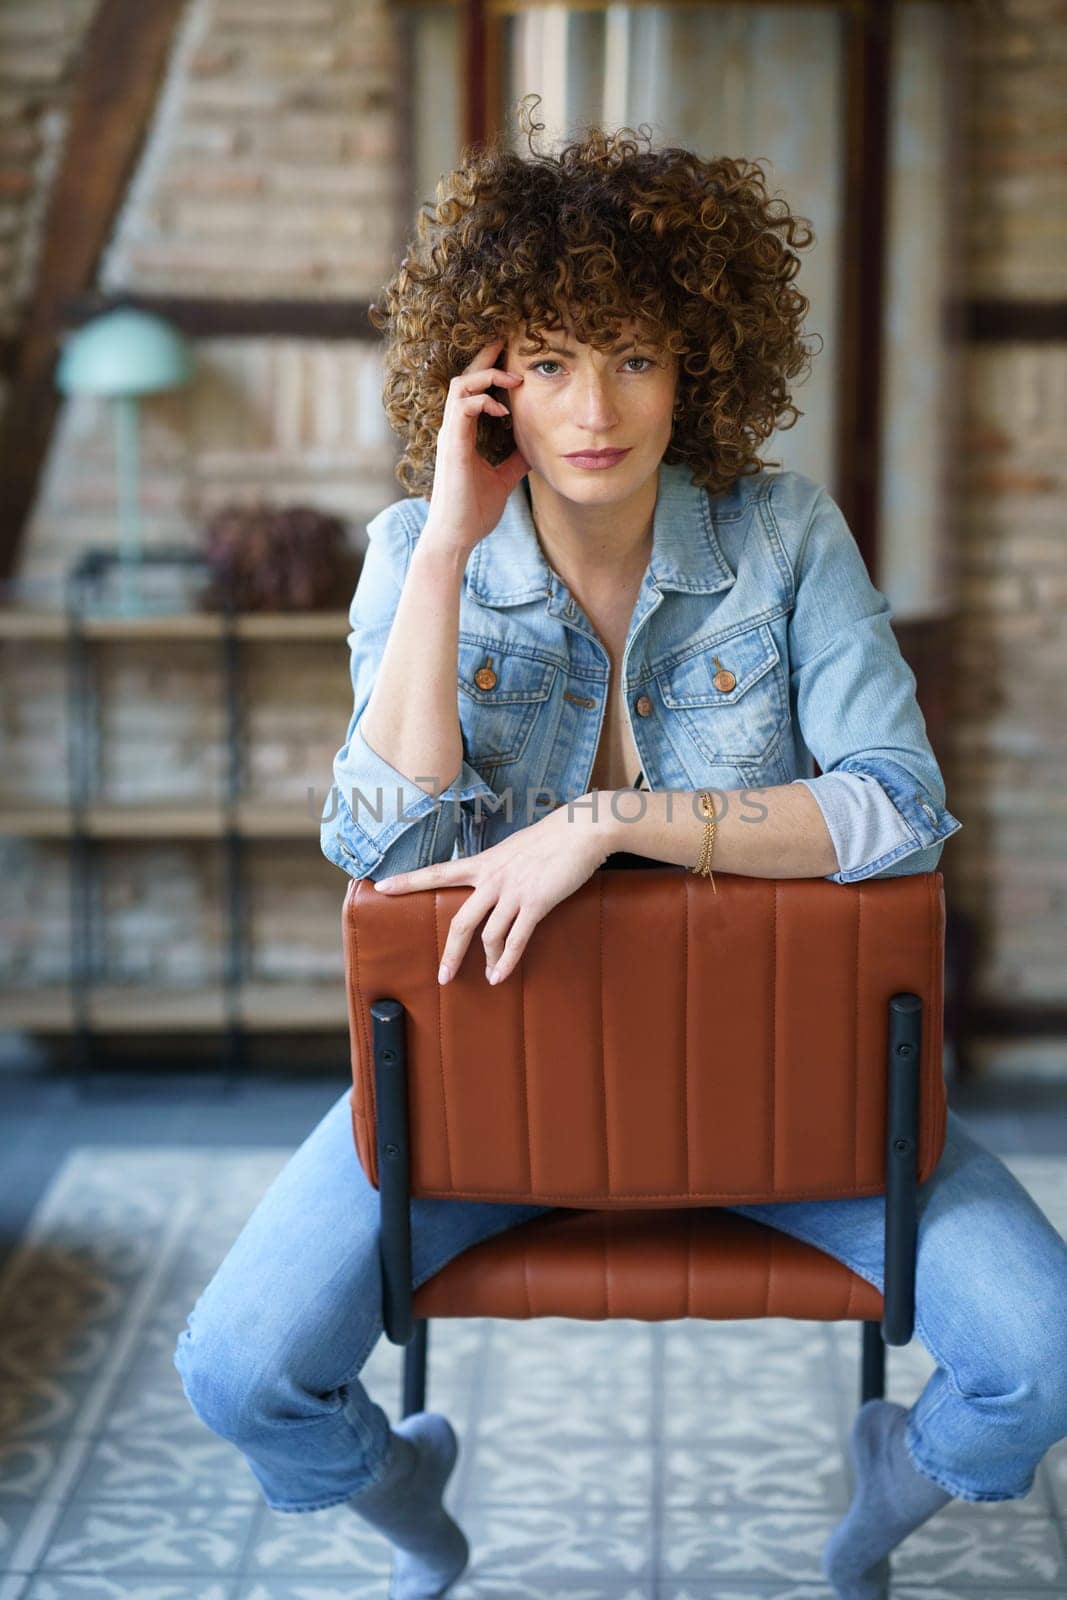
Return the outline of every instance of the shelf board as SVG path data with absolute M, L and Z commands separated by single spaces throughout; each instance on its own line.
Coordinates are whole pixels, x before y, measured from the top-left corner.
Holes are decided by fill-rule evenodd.
M 236 630 L 239 636 L 251 640 L 262 639 L 274 642 L 312 640 L 343 641 L 350 629 L 349 613 L 347 609 L 336 611 L 277 613 L 240 613 L 236 620 Z
M 73 1024 L 73 1010 L 69 987 L 39 986 L 21 990 L 9 988 L 0 990 L 0 1030 L 27 1030 L 35 1032 L 69 1033 Z
M 220 640 L 225 632 L 224 618 L 218 613 L 203 612 L 175 613 L 141 617 L 85 617 L 80 630 L 87 641 Z M 238 638 L 252 641 L 262 640 L 276 643 L 310 641 L 343 642 L 349 630 L 348 610 L 293 612 L 247 612 L 235 614 L 233 631 Z M 65 642 L 69 629 L 66 612 L 36 609 L 0 605 L 0 639 Z
M 85 813 L 85 829 L 90 837 L 100 839 L 149 839 L 218 838 L 225 829 L 224 812 L 221 806 L 199 805 L 111 805 L 91 805 Z
M 342 1029 L 347 1030 L 349 1024 L 345 983 L 341 977 L 335 983 L 249 982 L 242 989 L 242 1017 L 246 1025 L 269 1031 L 281 1031 L 294 1028 L 309 1031 Z
M 89 997 L 89 1025 L 96 1031 L 114 1033 L 198 1032 L 224 1029 L 227 1025 L 226 993 L 219 987 L 164 988 L 100 984 L 92 987 Z M 290 1030 L 317 1031 L 348 1030 L 347 999 L 343 978 L 333 982 L 251 982 L 241 986 L 240 1019 L 247 1028 L 270 1032 Z M 73 999 L 69 986 L 53 986 L 22 990 L 8 989 L 0 995 L 0 1029 L 64 1034 L 73 1030 Z
M 228 814 L 225 805 L 189 805 L 163 803 L 128 805 L 109 804 L 89 806 L 84 814 L 85 831 L 90 837 L 102 839 L 155 839 L 220 838 L 227 832 Z M 319 839 L 319 817 L 312 818 L 305 803 L 241 800 L 234 809 L 237 835 L 248 838 Z M 63 839 L 72 836 L 74 814 L 71 807 L 59 803 L 0 803 L 0 837 Z
M 36 611 L 23 607 L 1 606 L 0 611 L 0 639 L 17 640 L 29 639 L 63 641 L 67 635 L 67 623 L 64 613 L 53 611 Z
M 61 838 L 69 835 L 71 828 L 71 813 L 69 807 L 57 804 L 24 800 L 18 803 L 8 801 L 0 804 L 0 837 Z
M 238 833 L 243 837 L 256 838 L 312 838 L 318 843 L 320 832 L 320 815 L 313 818 L 306 803 L 287 802 L 239 801 L 236 808 Z

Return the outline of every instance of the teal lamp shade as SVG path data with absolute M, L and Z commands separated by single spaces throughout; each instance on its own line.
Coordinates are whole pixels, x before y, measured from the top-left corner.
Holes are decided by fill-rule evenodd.
M 112 397 L 137 396 L 182 387 L 192 375 L 192 356 L 188 343 L 178 331 L 158 316 L 133 308 L 122 308 L 99 316 L 68 337 L 64 343 L 57 370 L 57 385 L 65 394 L 92 394 Z
M 183 386 L 193 374 L 192 350 L 181 334 L 158 316 L 128 306 L 100 315 L 65 340 L 57 365 L 56 382 L 63 394 L 107 396 L 115 403 L 117 494 L 119 516 L 122 610 L 131 615 L 144 611 L 138 575 L 141 557 L 138 484 L 139 474 L 138 397 Z

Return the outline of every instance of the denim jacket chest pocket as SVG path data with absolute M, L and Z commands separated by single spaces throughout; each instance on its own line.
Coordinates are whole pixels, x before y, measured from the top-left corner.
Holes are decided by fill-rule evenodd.
M 685 648 L 685 653 L 667 658 L 654 667 L 653 673 L 666 716 L 676 721 L 704 760 L 713 765 L 759 768 L 774 759 L 777 745 L 789 723 L 789 701 L 784 664 L 770 623 L 761 623 L 725 637 L 711 635 Z
M 458 679 L 460 723 L 469 761 L 484 774 L 491 768 L 518 761 L 526 750 L 538 713 L 550 696 L 559 667 L 534 654 L 489 640 L 459 634 L 458 643 Z

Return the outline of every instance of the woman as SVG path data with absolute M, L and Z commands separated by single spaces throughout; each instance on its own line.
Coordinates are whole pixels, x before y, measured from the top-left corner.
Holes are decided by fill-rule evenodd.
M 328 858 L 390 894 L 459 883 L 472 890 L 446 933 L 440 983 L 451 981 L 479 933 L 489 983 L 509 980 L 540 920 L 616 851 L 707 871 L 707 844 L 719 869 L 760 876 L 826 876 L 838 882 L 932 870 L 960 821 L 951 814 L 888 611 L 831 496 L 802 473 L 767 473 L 755 450 L 794 408 L 785 385 L 808 360 L 798 330 L 808 302 L 791 286 L 803 229 L 767 198 L 758 166 L 640 148 L 594 129 L 555 158 L 484 147 L 445 183 L 373 319 L 388 330 L 386 412 L 407 445 L 397 476 L 413 494 L 375 517 L 350 616 L 353 711 L 321 840 Z M 305 1512 L 345 1502 L 394 1544 L 394 1600 L 441 1596 L 468 1563 L 468 1542 L 441 1502 L 459 1447 L 446 1417 L 423 1411 L 392 1428 L 356 1376 L 381 1333 L 376 1195 L 354 1155 L 346 1090 L 269 1189 L 192 1313 L 174 1354 L 189 1399 L 206 1424 L 241 1448 L 273 1509 Z M 837 1595 L 876 1596 L 889 1550 L 951 1498 L 1002 1500 L 1026 1495 L 1042 1455 L 1067 1432 L 1067 1247 L 1015 1178 L 950 1115 L 943 1159 L 919 1195 L 916 1332 L 939 1365 L 913 1408 L 870 1400 L 853 1426 L 854 1501 L 822 1558 Z M 732 1207 L 814 1244 L 882 1288 L 883 1198 Z M 411 1203 L 415 1287 L 471 1245 L 553 1208 L 417 1198 Z M 696 801 L 713 786 L 723 806 L 712 830 Z

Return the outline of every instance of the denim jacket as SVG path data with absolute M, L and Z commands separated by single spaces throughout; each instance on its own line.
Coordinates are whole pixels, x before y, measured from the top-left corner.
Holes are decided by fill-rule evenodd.
M 871 582 L 855 540 L 836 502 L 819 483 L 796 471 L 762 471 L 713 496 L 693 483 L 686 466 L 660 464 L 651 556 L 628 628 L 621 678 L 633 738 L 649 790 L 754 789 L 802 781 L 819 803 L 838 857 L 834 883 L 928 871 L 937 867 L 944 841 L 963 825 L 946 807 L 944 784 L 915 695 L 916 682 L 891 629 L 889 603 Z M 500 521 L 467 557 L 459 611 L 457 697 L 464 761 L 453 784 L 434 795 L 408 780 L 366 743 L 360 727 L 411 557 L 430 509 L 426 497 L 401 499 L 374 516 L 348 620 L 353 710 L 321 821 L 321 850 L 351 876 L 375 879 L 486 848 L 560 804 L 588 793 L 609 691 L 611 661 L 594 628 L 540 549 L 524 482 L 512 491 Z

